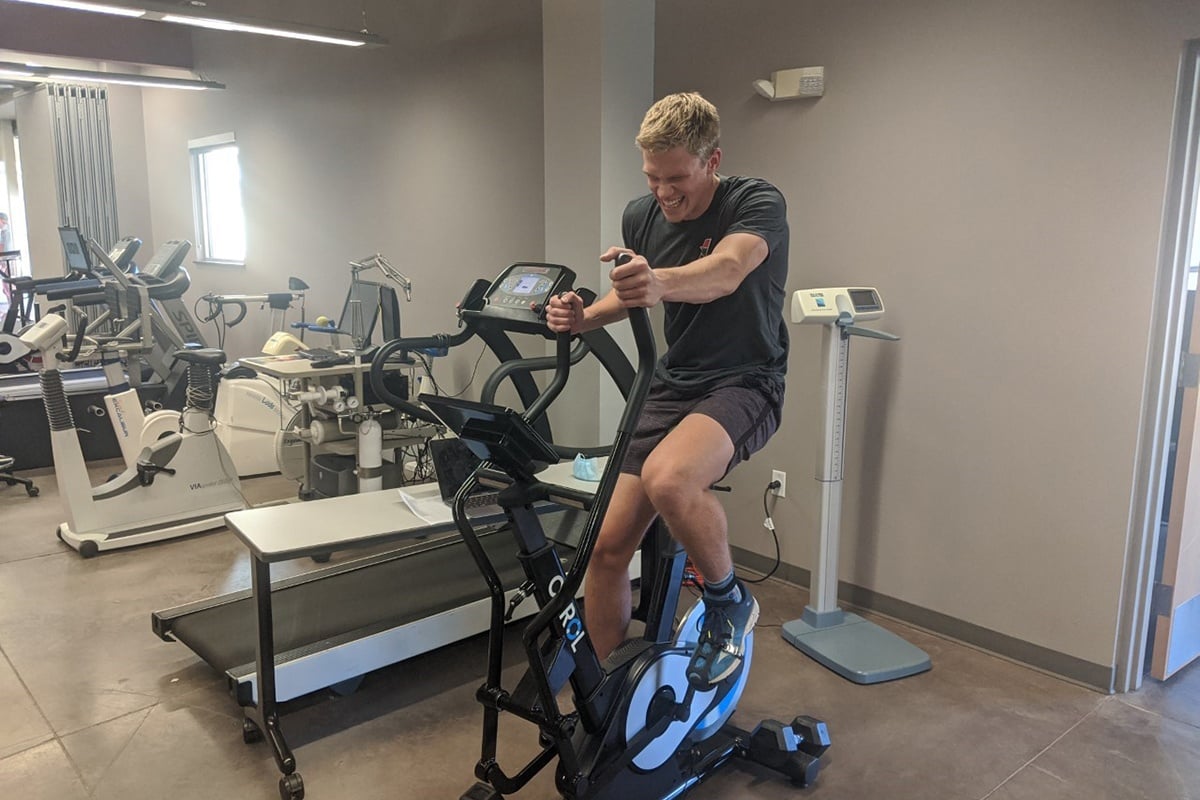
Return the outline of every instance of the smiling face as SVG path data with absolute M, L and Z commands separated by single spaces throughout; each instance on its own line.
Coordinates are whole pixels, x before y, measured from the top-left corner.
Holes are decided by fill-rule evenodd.
M 673 223 L 697 219 L 706 211 L 711 203 L 719 181 L 717 174 L 721 153 L 719 147 L 706 159 L 702 159 L 681 146 L 662 151 L 643 150 L 643 171 L 647 179 L 648 185 L 666 219 Z

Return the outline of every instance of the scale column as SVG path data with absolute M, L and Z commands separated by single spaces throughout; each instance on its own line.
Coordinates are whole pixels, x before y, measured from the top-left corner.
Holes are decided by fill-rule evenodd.
M 821 395 L 822 399 L 823 433 L 817 459 L 815 477 L 820 486 L 821 504 L 816 567 L 810 581 L 810 601 L 804 612 L 804 620 L 816 628 L 840 622 L 843 613 L 837 606 L 839 532 L 842 502 L 843 468 L 847 380 L 848 376 L 848 337 L 837 325 L 824 325 L 822 329 Z

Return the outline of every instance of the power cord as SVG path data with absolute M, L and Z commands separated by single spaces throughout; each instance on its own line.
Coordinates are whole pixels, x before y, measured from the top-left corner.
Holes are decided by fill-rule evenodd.
M 419 352 L 413 353 L 421 362 L 437 394 L 452 398 L 458 397 L 467 391 L 473 383 L 481 361 L 483 356 L 487 350 L 486 344 L 481 349 L 479 355 L 475 361 L 471 374 L 464 386 L 456 392 L 452 394 L 445 394 L 437 382 L 433 375 L 433 365 L 431 359 L 424 354 Z
M 770 531 L 774 541 L 775 553 L 775 563 L 768 573 L 757 579 L 740 578 L 744 583 L 753 584 L 759 584 L 764 582 L 775 574 L 781 564 L 781 557 L 779 540 L 767 501 L 769 495 L 772 490 L 778 489 L 781 485 L 779 481 L 770 481 L 764 490 L 763 499 L 763 507 L 765 515 L 763 526 Z

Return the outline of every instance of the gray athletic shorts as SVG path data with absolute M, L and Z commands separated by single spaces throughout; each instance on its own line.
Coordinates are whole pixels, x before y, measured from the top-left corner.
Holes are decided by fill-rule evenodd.
M 759 450 L 776 431 L 781 421 L 781 406 L 761 391 L 744 386 L 740 376 L 716 385 L 710 392 L 694 397 L 683 394 L 658 380 L 652 384 L 632 441 L 621 468 L 622 473 L 639 476 L 646 458 L 664 437 L 672 431 L 681 420 L 689 414 L 700 413 L 713 419 L 723 427 L 734 445 L 734 455 L 726 466 L 724 475 Z

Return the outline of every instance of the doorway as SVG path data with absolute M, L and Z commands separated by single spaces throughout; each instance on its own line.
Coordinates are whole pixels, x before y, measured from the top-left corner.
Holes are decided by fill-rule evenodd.
M 1157 510 L 1153 523 L 1145 528 L 1141 546 L 1131 543 L 1129 563 L 1138 569 L 1133 597 L 1126 593 L 1125 615 L 1118 645 L 1131 657 L 1127 660 L 1118 659 L 1117 691 L 1137 689 L 1145 674 L 1162 681 L 1200 657 L 1200 312 L 1198 308 L 1197 275 L 1200 270 L 1200 172 L 1195 164 L 1200 147 L 1200 41 L 1191 41 L 1186 48 L 1180 76 L 1165 209 L 1154 327 L 1162 338 L 1158 402 L 1159 421 L 1154 427 L 1155 442 L 1148 454 L 1150 468 L 1160 470 L 1149 479 L 1146 506 Z

